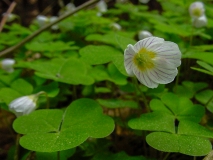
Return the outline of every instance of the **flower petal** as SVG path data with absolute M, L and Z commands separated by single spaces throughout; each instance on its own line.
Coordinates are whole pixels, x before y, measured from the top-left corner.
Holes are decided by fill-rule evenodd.
M 171 70 L 164 70 L 166 69 L 162 70 L 164 69 L 155 68 L 155 69 L 149 71 L 148 74 L 149 76 L 154 82 L 162 84 L 166 84 L 172 82 L 177 74 L 178 73 L 177 69 Z M 170 73 L 167 72 L 169 71 Z
M 141 72 L 137 67 L 133 67 L 133 71 L 135 75 L 140 82 L 146 86 L 150 88 L 157 88 L 158 87 L 158 83 L 154 82 L 149 76 L 147 72 L 148 71 Z
M 133 46 L 130 44 L 127 46 L 127 49 L 125 49 L 124 54 L 124 65 L 127 73 L 131 76 L 132 76 L 134 75 L 132 67 L 133 67 L 133 58 L 136 53 L 134 50 Z
M 164 41 L 164 39 L 156 37 L 149 37 L 147 38 L 146 38 L 137 42 L 134 46 L 134 48 L 136 52 L 136 53 L 140 51 L 142 48 L 146 48 L 148 50 L 152 51 L 156 48 L 162 45 Z

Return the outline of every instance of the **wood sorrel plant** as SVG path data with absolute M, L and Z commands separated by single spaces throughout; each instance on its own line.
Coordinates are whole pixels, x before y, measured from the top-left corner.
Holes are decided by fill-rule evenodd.
M 209 25 L 198 28 L 191 23 L 191 15 L 188 11 L 192 1 L 177 0 L 158 0 L 161 9 L 149 11 L 147 4 L 116 3 L 104 10 L 101 14 L 95 3 L 100 1 L 90 1 L 81 6 L 74 8 L 72 12 L 65 12 L 55 21 L 40 28 L 37 23 L 33 23 L 27 28 L 15 23 L 4 27 L 9 31 L 2 32 L 0 42 L 1 56 L 13 57 L 16 63 L 12 65 L 13 72 L 6 72 L 0 69 L 0 99 L 2 111 L 6 114 L 9 110 L 9 106 L 19 112 L 21 108 L 24 113 L 13 121 L 13 128 L 19 136 L 16 151 L 10 150 L 8 154 L 8 160 L 14 155 L 15 159 L 48 159 L 69 159 L 116 160 L 120 159 L 124 160 L 131 159 L 137 160 L 162 159 L 200 159 L 209 154 L 212 148 L 211 138 L 213 138 L 212 125 L 213 99 L 212 81 L 213 69 L 212 39 L 211 32 L 213 25 L 210 20 Z M 205 15 L 208 19 L 212 18 L 213 8 L 212 3 L 202 2 L 205 7 Z M 139 32 L 144 30 L 150 31 L 151 35 L 141 40 L 137 38 Z M 45 93 L 36 98 L 36 105 L 29 95 L 38 96 L 38 93 Z M 46 30 L 57 23 L 58 31 Z M 114 23 L 120 25 L 119 29 L 111 28 Z M 46 106 L 46 98 L 49 98 L 49 110 Z M 85 9 L 88 5 L 93 7 Z M 12 52 L 12 56 L 7 55 Z M 24 148 L 19 148 L 19 144 Z

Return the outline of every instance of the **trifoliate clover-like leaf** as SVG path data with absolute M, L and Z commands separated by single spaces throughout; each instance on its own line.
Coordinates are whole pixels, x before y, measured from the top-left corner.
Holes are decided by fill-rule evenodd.
M 13 126 L 16 132 L 22 134 L 26 134 L 20 139 L 20 143 L 24 148 L 40 152 L 52 152 L 64 150 L 76 147 L 85 141 L 88 137 L 98 138 L 102 138 L 107 136 L 113 131 L 114 127 L 114 122 L 109 116 L 103 115 L 102 110 L 99 104 L 93 100 L 89 99 L 79 99 L 71 103 L 67 108 L 64 113 L 60 110 L 56 109 L 46 110 L 38 110 L 34 112 L 29 115 L 20 117 L 15 120 Z

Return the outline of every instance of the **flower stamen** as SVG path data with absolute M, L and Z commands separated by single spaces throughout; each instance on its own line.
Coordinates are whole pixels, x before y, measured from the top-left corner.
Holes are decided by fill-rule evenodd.
M 136 65 L 139 70 L 144 71 L 147 69 L 149 69 L 154 68 L 154 64 L 152 59 L 155 58 L 156 54 L 155 52 L 149 51 L 145 48 L 143 48 L 134 56 L 133 61 L 135 65 Z

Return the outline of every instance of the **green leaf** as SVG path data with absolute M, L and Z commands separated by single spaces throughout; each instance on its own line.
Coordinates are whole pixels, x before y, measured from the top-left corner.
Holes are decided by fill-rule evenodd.
M 115 84 L 120 85 L 126 85 L 127 83 L 127 77 L 120 73 L 118 69 L 117 69 L 113 63 L 110 63 L 108 66 L 108 70 L 110 77 Z
M 212 147 L 210 141 L 204 138 L 192 136 L 185 135 L 181 135 L 173 134 L 162 132 L 154 132 L 150 134 L 146 137 L 146 139 L 147 143 L 154 148 L 161 151 L 168 152 L 179 152 L 187 155 L 194 156 L 203 156 L 209 153 L 210 152 Z
M 196 100 L 205 105 L 208 103 L 208 105 L 206 106 L 209 111 L 212 112 L 213 112 L 213 99 L 211 99 L 213 96 L 213 91 L 209 89 L 207 90 L 205 90 L 196 94 L 195 96 Z
M 178 134 L 188 135 L 201 137 L 208 138 L 213 138 L 213 132 L 210 130 L 194 122 L 190 121 L 181 121 L 178 126 Z
M 130 38 L 126 37 L 116 34 L 116 36 L 115 37 L 118 44 L 123 51 L 127 48 L 127 45 L 132 44 L 133 45 L 137 42 L 135 40 Z
M 195 122 L 199 122 L 204 114 L 205 112 L 205 110 L 203 106 L 199 105 L 193 105 L 193 103 L 187 98 L 183 97 L 179 97 L 176 95 L 172 93 L 166 93 L 168 94 L 164 94 L 161 99 L 164 104 L 170 109 L 177 118 L 179 120 L 183 119 L 186 120 L 190 120 Z
M 30 83 L 25 80 L 20 78 L 21 79 L 18 79 L 12 82 L 14 83 L 11 84 L 11 88 L 17 91 L 23 95 L 28 95 L 32 93 L 33 91 L 33 87 Z
M 117 43 L 115 37 L 115 33 L 109 33 L 104 35 L 100 34 L 92 34 L 88 35 L 85 39 L 87 41 L 95 41 L 104 43 L 113 45 L 117 45 Z
M 133 44 L 133 46 L 136 42 L 133 38 L 122 36 L 121 33 L 117 33 L 111 32 L 109 33 L 104 35 L 98 34 L 92 34 L 87 36 L 86 39 L 88 41 L 95 41 L 102 42 L 108 44 L 110 44 L 116 46 L 120 46 L 121 50 L 122 50 L 126 49 L 128 44 Z
M 35 63 L 23 63 L 22 65 L 28 68 L 30 68 L 36 70 L 36 75 L 43 78 L 50 79 L 61 82 L 71 84 L 76 84 L 74 85 L 80 84 L 89 85 L 93 83 L 94 81 L 87 73 L 87 68 L 86 64 L 78 59 L 74 58 L 71 58 L 65 59 L 56 58 L 46 62 L 38 61 L 33 62 Z
M 174 122 L 175 121 L 174 116 L 166 114 L 162 112 L 155 112 L 151 113 L 143 114 L 140 116 L 140 118 L 131 119 L 128 123 L 128 126 L 129 124 L 130 128 L 140 130 L 157 131 L 164 131 L 168 132 L 175 133 L 175 129 Z
M 23 116 L 18 118 L 13 122 L 13 127 L 17 133 L 26 134 L 20 139 L 20 143 L 24 148 L 40 152 L 52 152 L 64 150 L 76 147 L 85 141 L 88 137 L 98 138 L 102 138 L 107 136 L 113 131 L 114 127 L 114 123 L 112 119 L 102 113 L 102 109 L 95 100 L 87 99 L 79 99 L 71 103 L 64 113 L 60 110 L 56 109 L 48 110 L 38 110 L 33 112 L 29 115 Z
M 101 81 L 108 80 L 110 81 L 111 79 L 109 75 L 105 66 L 103 65 L 99 65 L 95 66 L 89 70 L 89 73 L 91 77 L 92 77 L 97 81 Z
M 7 105 L 12 101 L 17 98 L 23 96 L 23 95 L 16 91 L 10 88 L 1 88 L 0 91 L 0 100 L 1 102 L 5 102 Z
M 194 98 L 192 97 L 196 94 L 195 93 L 202 89 L 206 88 L 208 85 L 207 83 L 201 82 L 194 82 L 188 81 L 184 81 L 183 80 L 182 85 L 178 85 L 178 86 L 174 88 L 174 92 L 179 96 L 190 98 Z
M 15 131 L 21 134 L 35 134 L 39 133 L 40 134 L 44 133 L 48 134 L 49 133 L 51 135 L 50 133 L 57 133 L 59 129 L 59 127 L 63 117 L 63 111 L 58 109 L 53 109 L 49 110 L 45 109 L 40 109 L 42 110 L 37 110 L 26 116 L 22 116 L 16 119 L 13 124 L 13 129 L 14 127 Z M 23 125 L 20 124 L 22 123 Z M 38 136 L 37 138 L 39 138 Z
M 137 109 L 138 107 L 137 103 L 133 101 L 129 100 L 113 99 L 106 99 L 108 100 L 101 99 L 97 99 L 97 100 L 99 103 L 101 105 L 108 108 L 123 108 L 125 107 Z
M 191 51 L 189 52 L 184 55 L 182 55 L 182 58 L 190 58 L 194 59 L 201 60 L 210 64 L 213 65 L 213 60 L 212 62 L 213 56 L 213 54 L 210 52 L 203 52 L 199 51 L 201 52 L 195 51 Z
M 37 93 L 41 91 L 43 91 L 47 93 L 48 97 L 53 97 L 57 96 L 57 95 L 59 92 L 60 91 L 58 87 L 58 82 L 53 82 L 49 83 L 49 84 L 37 87 L 34 92 Z
M 5 75 L 0 75 L 1 76 L 0 81 L 5 84 L 9 86 L 10 86 L 12 82 L 20 76 L 21 72 L 21 70 L 15 70 L 13 73 Z
M 51 42 L 40 42 L 34 41 L 30 43 L 28 43 L 27 42 L 26 47 L 28 50 L 35 51 L 41 51 L 39 52 L 43 51 L 54 52 L 60 51 L 71 50 L 75 50 L 79 48 L 76 46 L 69 46 L 74 44 L 74 42 L 65 43 L 61 41 Z
M 154 111 L 166 113 L 171 114 L 173 113 L 163 104 L 161 100 L 156 99 L 152 99 L 150 102 L 150 108 Z
M 213 73 L 207 70 L 199 68 L 194 67 L 190 67 L 191 69 L 204 73 L 212 76 L 213 74 Z
M 213 75 L 213 67 L 210 65 L 206 63 L 201 61 L 197 61 L 198 64 L 202 67 L 211 72 L 212 72 Z
M 114 64 L 117 68 L 123 75 L 128 76 L 128 75 L 124 66 L 124 55 L 123 54 L 119 54 L 121 55 L 116 55 L 118 56 L 114 57 L 113 62 Z
M 112 47 L 104 45 L 97 46 L 93 45 L 89 45 L 81 49 L 80 50 L 79 52 L 81 56 L 81 60 L 82 60 L 91 65 L 104 64 L 109 62 L 113 60 L 114 58 L 115 57 L 121 54 L 122 53 L 118 50 Z

